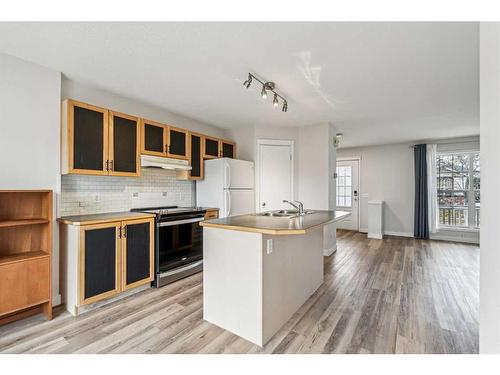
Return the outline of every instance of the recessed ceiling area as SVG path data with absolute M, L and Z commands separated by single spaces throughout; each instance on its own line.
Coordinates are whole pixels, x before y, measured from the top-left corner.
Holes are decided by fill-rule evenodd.
M 226 129 L 254 126 L 303 126 L 331 122 L 344 134 L 343 146 L 355 146 L 474 135 L 479 134 L 479 23 L 423 23 L 419 22 L 359 23 L 260 23 L 108 23 L 0 23 L 0 51 L 60 71 L 69 79 L 92 85 L 163 108 Z M 277 91 L 288 99 L 288 112 L 284 113 L 271 105 L 272 97 L 264 104 L 259 94 L 262 87 L 253 84 L 248 90 L 243 85 L 249 72 L 266 81 L 275 81 Z

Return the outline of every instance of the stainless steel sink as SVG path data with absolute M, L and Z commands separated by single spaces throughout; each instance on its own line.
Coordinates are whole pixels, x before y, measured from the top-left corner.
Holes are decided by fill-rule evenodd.
M 296 210 L 279 210 L 275 211 L 271 211 L 262 213 L 258 213 L 257 216 L 277 217 L 292 218 L 300 216 L 298 211 Z M 314 213 L 314 211 L 306 210 L 303 215 Z

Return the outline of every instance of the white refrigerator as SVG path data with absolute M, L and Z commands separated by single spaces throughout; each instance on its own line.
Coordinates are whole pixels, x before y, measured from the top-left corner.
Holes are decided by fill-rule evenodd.
M 224 217 L 255 213 L 254 178 L 254 163 L 242 160 L 227 158 L 206 160 L 204 167 L 204 179 L 197 181 L 196 188 L 197 206 L 210 207 L 219 208 L 219 217 Z

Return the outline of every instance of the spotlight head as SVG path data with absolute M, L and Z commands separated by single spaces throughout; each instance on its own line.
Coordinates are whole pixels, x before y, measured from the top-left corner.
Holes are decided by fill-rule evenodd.
M 265 99 L 267 98 L 267 93 L 265 85 L 263 85 L 261 93 L 262 98 Z
M 285 100 L 282 108 L 282 112 L 287 112 L 288 104 L 287 106 L 287 101 Z
M 279 104 L 277 95 L 278 94 L 274 93 L 273 105 L 274 107 L 278 107 Z
M 248 78 L 243 84 L 247 89 L 249 88 L 252 82 L 252 76 L 249 74 Z

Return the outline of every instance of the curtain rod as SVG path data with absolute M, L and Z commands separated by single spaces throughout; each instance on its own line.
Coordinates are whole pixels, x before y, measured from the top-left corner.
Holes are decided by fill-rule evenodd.
M 436 142 L 437 145 L 449 144 L 453 144 L 470 143 L 476 143 L 480 141 L 478 140 L 474 141 L 470 141 L 448 142 Z M 408 147 L 413 148 L 419 144 L 415 144 Z M 419 143 L 422 144 L 428 144 L 426 143 Z

